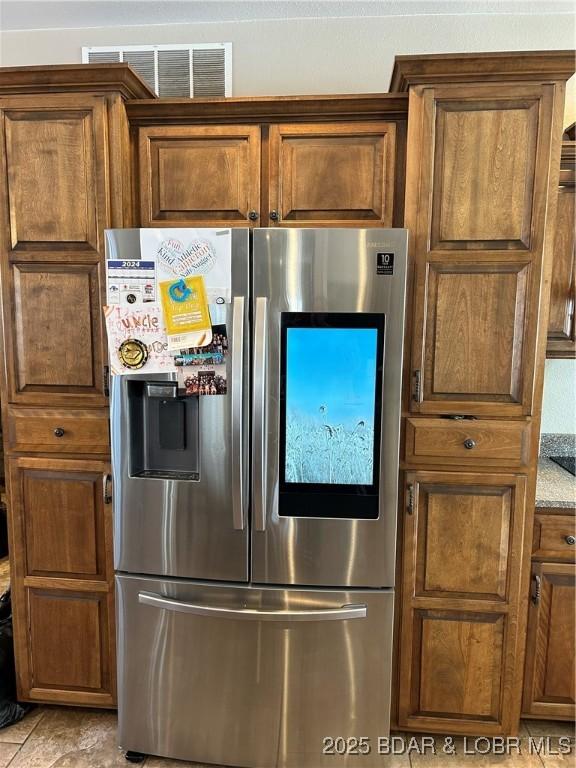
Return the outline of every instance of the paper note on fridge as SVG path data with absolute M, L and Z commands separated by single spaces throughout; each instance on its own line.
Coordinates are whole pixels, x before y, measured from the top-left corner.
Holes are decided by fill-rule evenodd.
M 158 282 L 179 278 L 202 276 L 204 279 L 208 303 L 226 303 L 231 301 L 231 229 L 163 228 L 161 229 L 140 229 L 140 259 L 154 261 L 156 266 L 156 278 Z
M 137 305 L 156 302 L 156 264 L 154 260 L 134 259 L 130 260 L 107 258 L 106 263 L 106 279 L 107 305 Z
M 174 350 L 180 350 L 191 347 L 202 347 L 210 343 L 212 339 L 212 328 L 203 276 L 196 276 L 169 280 L 158 283 L 169 349 Z

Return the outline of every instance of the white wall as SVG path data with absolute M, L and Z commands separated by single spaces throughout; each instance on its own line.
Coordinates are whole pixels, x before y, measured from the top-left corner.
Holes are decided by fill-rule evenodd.
M 371 92 L 387 91 L 395 54 L 509 50 L 566 49 L 575 46 L 574 23 L 572 17 L 542 13 L 538 15 L 473 15 L 314 19 L 239 22 L 0 32 L 0 66 L 9 66 L 80 62 L 82 45 L 161 43 L 233 42 L 233 94 L 237 96 Z M 575 399 L 576 361 L 548 361 L 546 368 L 543 432 L 576 432 Z M 567 96 L 565 126 L 576 120 L 576 78 L 571 79 Z
M 546 433 L 555 433 L 576 434 L 576 361 L 572 360 L 551 359 L 546 361 L 543 408 L 541 432 Z
M 574 47 L 574 25 L 570 16 L 543 13 L 539 15 L 461 15 L 399 16 L 364 18 L 301 19 L 75 29 L 0 32 L 0 65 L 5 66 L 80 62 L 80 47 L 87 45 L 157 43 L 232 42 L 234 64 L 233 95 L 273 95 L 323 93 L 374 92 L 387 90 L 394 54 L 472 51 L 558 49 Z

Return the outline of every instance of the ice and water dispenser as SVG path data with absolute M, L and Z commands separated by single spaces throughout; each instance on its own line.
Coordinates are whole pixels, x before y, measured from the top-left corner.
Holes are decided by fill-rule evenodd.
M 128 412 L 130 427 L 130 475 L 134 477 L 185 480 L 199 480 L 199 397 L 179 395 L 176 381 L 131 380 L 127 381 Z

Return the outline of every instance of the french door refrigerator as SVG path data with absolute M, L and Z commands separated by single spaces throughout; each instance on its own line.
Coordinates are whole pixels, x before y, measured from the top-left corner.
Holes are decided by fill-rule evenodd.
M 232 232 L 232 299 L 221 308 L 231 344 L 227 364 L 228 395 L 180 397 L 173 374 L 117 376 L 112 384 L 112 444 L 118 653 L 119 743 L 126 750 L 209 763 L 260 768 L 320 768 L 324 766 L 379 765 L 378 738 L 388 734 L 389 724 L 402 358 L 406 272 L 407 232 L 399 229 L 258 229 L 252 233 L 238 228 Z M 138 258 L 139 230 L 109 230 L 107 245 L 124 258 Z

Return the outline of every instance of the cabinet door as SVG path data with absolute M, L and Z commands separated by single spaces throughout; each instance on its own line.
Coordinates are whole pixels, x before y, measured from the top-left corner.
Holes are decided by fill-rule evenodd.
M 395 142 L 395 124 L 382 122 L 272 125 L 269 133 L 270 163 L 269 213 L 271 225 L 278 223 L 288 226 L 340 226 L 345 225 L 359 227 L 392 226 L 394 182 Z
M 111 508 L 107 483 L 109 466 L 105 461 L 16 458 L 8 461 L 11 508 L 11 542 L 12 592 L 19 696 L 23 699 L 110 706 L 115 698 L 114 647 L 114 613 Z
M 1 249 L 0 264 L 4 305 L 4 344 L 8 382 L 8 401 L 21 404 L 86 405 L 105 405 L 103 370 L 103 338 L 101 316 L 101 264 L 103 230 L 108 222 L 106 124 L 106 109 L 103 97 L 73 96 L 14 97 L 0 100 L 0 173 L 7 181 L 0 191 Z
M 260 126 L 211 125 L 205 126 L 146 127 L 139 130 L 139 171 L 140 223 L 142 227 L 190 227 L 249 226 L 258 222 L 260 207 Z
M 5 288 L 13 315 L 5 315 L 7 329 L 6 338 L 9 396 L 11 402 L 22 404 L 53 405 L 105 405 L 103 363 L 103 339 L 101 333 L 100 268 L 97 263 L 73 262 L 62 262 L 38 256 L 29 262 L 10 261 L 4 268 Z
M 420 86 L 411 89 L 408 145 L 419 148 L 408 156 L 407 173 L 406 224 L 412 232 L 415 263 L 414 328 L 412 351 L 412 411 L 424 413 L 458 413 L 503 416 L 530 415 L 531 409 L 548 188 L 553 110 L 553 85 L 534 86 L 464 85 L 436 87 Z
M 521 560 L 524 532 L 525 476 L 419 472 L 407 476 L 406 516 L 404 522 L 403 569 L 401 613 L 399 698 L 399 728 L 450 733 L 493 734 L 514 732 L 519 716 L 514 661 L 523 644 L 518 629 Z
M 535 563 L 532 570 L 532 591 L 529 612 L 528 635 L 523 710 L 525 714 L 548 719 L 574 719 L 576 715 L 576 668 L 575 664 L 576 650 L 576 566 L 572 564 L 550 563 Z
M 576 353 L 576 341 L 574 315 L 576 296 L 576 255 L 575 246 L 576 228 L 575 221 L 576 211 L 575 206 L 576 156 L 576 142 L 564 142 L 562 152 L 561 183 L 558 194 L 558 205 L 553 250 L 553 258 L 548 335 L 547 357 L 574 357 Z

